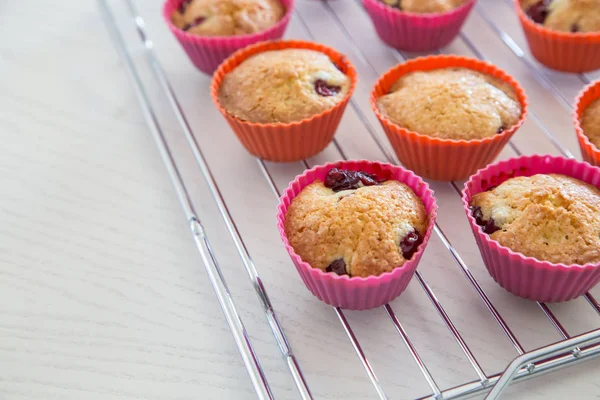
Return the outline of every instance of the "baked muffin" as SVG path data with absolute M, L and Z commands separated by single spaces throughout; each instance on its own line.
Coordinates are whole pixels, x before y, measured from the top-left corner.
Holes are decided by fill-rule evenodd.
M 509 179 L 495 188 L 475 195 L 470 203 L 472 214 L 485 233 L 502 245 L 530 257 L 555 263 L 578 264 L 594 263 L 600 261 L 600 189 L 573 178 L 557 174 L 539 174 L 529 177 L 517 177 Z
M 437 13 L 446 12 L 458 7 L 465 3 L 467 0 L 379 0 L 390 6 L 398 9 L 404 11 L 418 13 Z
M 553 30 L 568 32 L 595 32 L 600 31 L 600 0 L 523 0 L 522 5 L 525 12 L 533 21 Z
M 285 9 L 279 0 L 184 0 L 171 17 L 172 23 L 179 28 L 193 34 L 203 36 L 229 36 L 250 34 L 266 30 L 274 25 L 284 17 Z
M 422 242 L 427 228 L 428 218 L 424 205 L 418 196 L 406 185 L 395 180 L 379 181 L 373 176 L 361 171 L 341 170 L 334 168 L 328 174 L 324 182 L 317 181 L 309 185 L 293 200 L 286 213 L 285 226 L 286 235 L 295 252 L 312 267 L 342 275 L 366 277 L 379 275 L 401 266 L 412 257 Z
M 596 147 L 598 149 L 600 149 L 600 99 L 596 99 L 583 111 L 581 119 L 581 127 L 584 133 L 589 139 Z
M 384 95 L 376 100 L 379 111 L 392 122 L 411 131 L 424 135 L 446 139 L 459 139 L 468 140 L 489 137 L 502 132 L 518 122 L 521 114 L 521 106 L 514 91 L 510 85 L 495 78 L 467 68 L 444 68 L 436 70 L 413 72 L 403 76 L 392 86 L 389 94 Z
M 259 123 L 284 123 L 302 120 L 332 108 L 345 97 L 351 86 L 351 79 L 338 69 L 326 54 L 314 50 L 291 48 L 263 52 L 250 57 L 225 76 L 219 90 L 219 102 L 228 113 L 242 120 Z

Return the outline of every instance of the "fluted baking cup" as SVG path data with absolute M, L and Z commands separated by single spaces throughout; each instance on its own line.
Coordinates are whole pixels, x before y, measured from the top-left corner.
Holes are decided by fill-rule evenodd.
M 333 306 L 348 309 L 362 310 L 377 307 L 392 301 L 404 291 L 413 276 L 418 264 L 430 238 L 436 216 L 437 204 L 432 191 L 424 181 L 413 173 L 400 167 L 388 164 L 363 160 L 357 161 L 342 161 L 315 167 L 296 177 L 289 185 L 280 198 L 277 215 L 277 226 L 282 240 L 295 266 L 303 281 L 311 293 L 324 302 Z M 364 171 L 377 177 L 396 180 L 409 186 L 422 201 L 428 214 L 428 226 L 422 243 L 412 258 L 393 270 L 377 276 L 363 277 L 356 277 L 340 276 L 333 273 L 326 273 L 317 268 L 313 268 L 298 255 L 288 241 L 285 231 L 285 219 L 288 208 L 295 197 L 307 186 L 317 180 L 324 181 L 327 173 L 333 168 Z
M 434 50 L 449 44 L 458 34 L 464 22 L 474 6 L 476 0 L 469 0 L 464 4 L 452 10 L 442 13 L 416 13 L 403 11 L 389 6 L 379 0 L 362 0 L 364 6 L 372 21 L 378 35 L 386 44 L 397 49 L 412 52 L 421 52 Z
M 531 176 L 537 174 L 561 174 L 575 178 L 600 188 L 600 168 L 576 160 L 559 157 L 534 155 L 510 159 L 489 166 L 473 175 L 465 185 L 462 197 L 464 208 L 487 270 L 495 281 L 508 291 L 518 296 L 532 300 L 544 302 L 559 302 L 571 300 L 587 292 L 600 281 L 600 263 L 581 265 L 572 265 L 558 264 L 540 260 L 515 252 L 492 239 L 477 224 L 469 208 L 471 200 L 475 194 L 488 190 L 515 176 Z
M 598 166 L 600 165 L 600 150 L 588 138 L 582 128 L 581 124 L 581 120 L 584 110 L 595 100 L 600 99 L 600 81 L 596 81 L 585 87 L 577 97 L 574 108 L 574 123 L 583 158 L 583 159 L 593 165 Z
M 536 23 L 528 17 L 522 7 L 522 0 L 514 0 L 515 9 L 522 26 L 532 54 L 539 62 L 553 69 L 566 72 L 580 73 L 594 70 L 600 68 L 600 32 L 575 33 L 558 31 L 549 29 L 540 24 Z
M 294 0 L 280 0 L 286 11 L 283 18 L 271 27 L 263 31 L 251 34 L 232 36 L 201 36 L 192 34 L 182 30 L 174 25 L 171 20 L 172 15 L 179 6 L 185 0 L 168 0 L 164 3 L 163 10 L 163 17 L 168 27 L 180 43 L 194 65 L 201 71 L 207 74 L 211 75 L 224 60 L 236 51 L 252 44 L 264 41 L 279 39 L 283 36 L 290 19 L 294 6 Z
M 516 131 L 521 127 L 527 114 L 528 102 L 524 91 L 518 82 L 502 70 L 487 62 L 465 57 L 448 55 L 440 55 L 417 58 L 398 65 L 389 70 L 376 82 L 371 94 L 371 105 L 398 157 L 404 166 L 427 178 L 445 181 L 465 179 L 478 170 L 494 160 Z M 465 67 L 495 77 L 510 85 L 514 90 L 521 105 L 521 115 L 519 121 L 499 134 L 481 139 L 465 140 L 443 139 L 420 134 L 402 127 L 394 123 L 381 113 L 377 106 L 377 98 L 389 93 L 391 87 L 401 76 L 417 71 L 427 71 L 447 67 Z
M 214 103 L 225 118 L 244 147 L 252 154 L 265 160 L 287 162 L 297 161 L 311 157 L 322 151 L 332 140 L 348 102 L 356 86 L 357 76 L 355 69 L 346 57 L 333 49 L 317 43 L 293 40 L 281 41 L 262 42 L 248 47 L 235 53 L 221 64 L 213 76 L 211 87 L 211 95 Z M 309 49 L 325 53 L 341 71 L 350 78 L 351 84 L 348 92 L 342 100 L 331 108 L 305 119 L 288 123 L 255 123 L 239 119 L 228 113 L 219 103 L 219 89 L 225 75 L 235 69 L 238 65 L 251 56 L 265 51 L 285 49 L 289 48 Z

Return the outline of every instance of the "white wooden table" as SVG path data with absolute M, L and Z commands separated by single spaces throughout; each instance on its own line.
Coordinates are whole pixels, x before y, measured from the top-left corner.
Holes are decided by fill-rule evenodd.
M 252 399 L 255 395 L 207 276 L 189 235 L 188 228 L 120 60 L 94 2 L 57 0 L 50 2 L 26 0 L 0 4 L 0 262 L 0 399 Z M 276 200 L 255 159 L 244 151 L 209 100 L 209 78 L 196 71 L 161 20 L 159 0 L 137 0 L 156 49 L 266 287 L 315 399 L 373 399 L 377 396 L 332 308 L 321 303 L 305 289 L 279 240 L 275 225 Z M 441 52 L 486 57 L 521 81 L 531 100 L 529 119 L 512 141 L 522 153 L 561 154 L 545 134 L 553 135 L 567 150 L 580 157 L 571 120 L 571 103 L 586 79 L 599 78 L 598 73 L 583 77 L 536 69 L 508 0 L 480 0 L 459 38 Z M 359 85 L 336 136 L 347 157 L 386 160 L 367 130 L 384 137 L 368 103 L 368 93 L 377 76 L 403 58 L 379 42 L 365 12 L 356 0 L 297 0 L 297 7 L 286 37 L 316 39 L 347 54 L 359 71 Z M 251 339 L 276 399 L 297 399 L 298 394 L 269 329 L 257 297 L 170 108 L 157 86 L 148 86 L 163 125 Z M 419 268 L 488 375 L 502 371 L 517 354 L 438 237 L 433 236 Z M 562 339 L 537 304 L 507 294 L 487 275 L 456 194 L 447 183 L 433 183 L 440 205 L 439 224 L 527 351 Z M 391 305 L 441 389 L 476 379 L 474 371 L 415 279 L 404 294 Z M 431 392 L 383 309 L 366 312 L 344 312 L 387 395 L 392 399 L 416 398 Z M 600 399 L 599 359 L 513 386 L 505 396 L 512 399 Z M 572 336 L 600 327 L 600 316 L 582 299 L 548 306 Z M 301 163 L 267 166 L 280 190 L 305 167 Z M 119 0 L 112 0 L 129 44 L 140 44 Z M 313 165 L 341 158 L 332 145 L 307 164 Z M 151 77 L 140 47 L 131 54 L 149 83 Z M 500 158 L 515 156 L 515 150 L 507 146 Z M 501 40 L 497 29 L 507 34 L 512 49 Z M 591 293 L 600 298 L 600 286 Z

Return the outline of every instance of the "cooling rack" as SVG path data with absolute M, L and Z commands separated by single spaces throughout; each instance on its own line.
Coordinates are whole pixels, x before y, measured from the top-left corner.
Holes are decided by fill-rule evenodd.
M 473 241 L 455 240 L 455 222 L 462 211 L 454 207 L 450 218 L 444 218 L 445 202 L 457 203 L 463 182 L 431 183 L 441 204 L 440 217 L 435 227 L 436 247 L 431 242 L 425 254 L 434 253 L 436 258 L 425 257 L 414 278 L 445 330 L 459 350 L 458 369 L 467 368 L 476 378 L 451 387 L 441 386 L 430 365 L 423 355 L 421 340 L 409 336 L 407 325 L 418 326 L 429 321 L 404 321 L 396 310 L 402 307 L 403 297 L 381 308 L 396 335 L 390 340 L 398 340 L 406 346 L 407 354 L 425 381 L 428 392 L 416 398 L 454 399 L 485 395 L 491 399 L 498 398 L 510 384 L 600 357 L 600 305 L 592 293 L 588 293 L 572 307 L 565 309 L 542 303 L 513 303 L 523 307 L 521 321 L 545 319 L 560 341 L 546 339 L 554 336 L 532 330 L 544 340 L 526 340 L 539 346 L 528 351 L 521 333 L 517 333 L 498 306 L 497 295 L 490 295 L 490 278 L 476 273 L 472 265 L 482 265 Z M 190 111 L 181 104 L 179 95 L 161 63 L 161 51 L 133 0 L 99 0 L 100 11 L 132 83 L 144 117 L 166 167 L 198 251 L 258 398 L 269 399 L 277 397 L 263 366 L 263 361 L 243 321 L 235 295 L 227 286 L 225 269 L 217 257 L 212 245 L 221 238 L 210 237 L 202 223 L 207 216 L 199 211 L 190 193 L 195 178 L 183 173 L 178 153 L 184 146 L 196 164 L 192 168 L 198 179 L 203 178 L 255 293 L 293 386 L 286 397 L 312 399 L 311 384 L 302 372 L 301 356 L 294 353 L 287 338 L 292 328 L 284 328 L 268 295 L 278 287 L 265 284 L 258 272 L 271 270 L 274 266 L 254 263 L 247 242 L 251 239 L 239 230 L 240 220 L 233 217 L 229 197 L 224 196 L 212 164 L 204 152 L 208 132 L 198 130 L 190 121 Z M 295 166 L 279 165 L 256 159 L 256 166 L 275 200 L 286 183 L 282 177 L 329 159 L 375 158 L 392 163 L 399 163 L 370 112 L 367 92 L 378 75 L 394 64 L 419 55 L 402 53 L 386 47 L 377 40 L 359 0 L 299 0 L 287 36 L 323 42 L 349 55 L 356 66 L 361 80 L 334 141 L 324 154 Z M 453 43 L 438 52 L 461 54 L 490 60 L 516 77 L 526 88 L 532 104 L 528 121 L 502 154 L 501 158 L 530 153 L 549 153 L 572 157 L 579 156 L 570 117 L 573 99 L 580 89 L 600 74 L 562 75 L 543 68 L 532 59 L 511 11 L 512 0 L 479 0 L 463 31 Z M 481 323 L 483 331 L 497 330 L 492 343 L 476 344 L 477 350 L 472 350 L 470 328 L 480 316 L 456 315 L 454 301 L 440 288 L 440 281 L 453 279 L 447 271 L 457 271 L 486 315 Z M 370 360 L 364 338 L 347 315 L 352 313 L 334 307 L 334 313 L 372 387 L 370 398 L 389 399 L 386 386 L 376 373 L 377 367 Z M 507 345 L 513 350 L 515 358 L 499 372 L 489 373 L 475 353 Z M 449 266 L 426 278 L 423 271 L 443 259 Z M 165 123 L 160 115 L 169 112 L 176 123 Z M 440 343 L 432 343 L 427 352 L 437 345 L 443 348 L 449 343 L 440 337 Z M 578 334 L 570 334 L 564 321 L 577 327 Z M 294 270 L 290 261 L 283 268 Z

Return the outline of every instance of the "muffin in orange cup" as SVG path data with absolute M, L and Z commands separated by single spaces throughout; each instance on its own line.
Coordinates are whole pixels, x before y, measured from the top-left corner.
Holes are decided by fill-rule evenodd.
M 597 81 L 584 88 L 577 98 L 574 110 L 574 123 L 583 158 L 586 161 L 593 165 L 600 166 L 600 81 Z
M 515 9 L 521 23 L 532 54 L 541 63 L 553 69 L 566 72 L 580 73 L 600 68 L 600 27 L 595 28 L 599 21 L 592 15 L 600 12 L 600 2 L 593 0 L 580 1 L 576 6 L 573 1 L 559 0 L 544 1 L 526 0 L 514 0 Z
M 370 99 L 372 107 L 400 161 L 421 176 L 443 181 L 464 179 L 484 167 L 495 158 L 524 121 L 527 113 L 527 98 L 519 83 L 503 71 L 484 61 L 458 56 L 439 55 L 417 58 L 393 67 L 378 79 L 374 87 Z
M 213 77 L 211 88 L 211 95 L 214 103 L 225 118 L 244 147 L 252 154 L 265 160 L 285 162 L 298 161 L 316 155 L 330 143 L 356 85 L 357 75 L 354 68 L 346 57 L 333 49 L 317 43 L 292 40 L 259 43 L 236 52 L 219 66 Z

